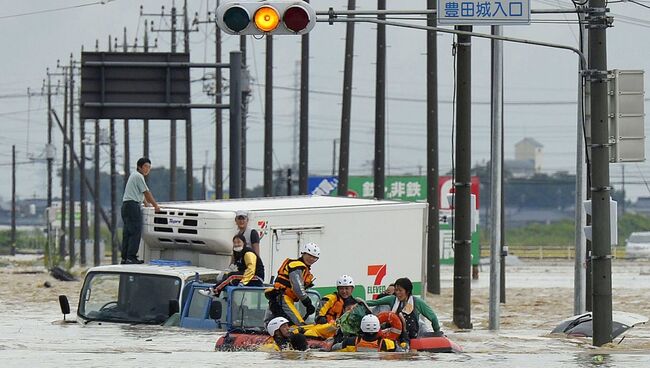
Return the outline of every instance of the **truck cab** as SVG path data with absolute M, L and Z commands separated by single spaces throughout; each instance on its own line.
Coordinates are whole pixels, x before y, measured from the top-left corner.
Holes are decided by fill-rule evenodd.
M 180 327 L 194 329 L 222 330 L 229 331 L 235 330 L 250 333 L 256 333 L 265 334 L 266 332 L 264 320 L 268 309 L 268 302 L 263 291 L 268 287 L 238 287 L 228 286 L 224 288 L 218 297 L 206 297 L 198 292 L 213 286 L 213 284 L 201 283 L 193 283 L 188 288 L 187 299 L 180 316 Z M 318 305 L 321 296 L 317 291 L 308 290 L 307 292 L 314 305 Z M 306 312 L 304 307 L 300 302 L 294 305 L 303 316 Z M 314 323 L 315 315 L 307 317 L 306 323 Z
M 183 265 L 175 263 L 159 264 L 129 265 L 114 265 L 100 266 L 89 269 L 80 293 L 80 297 L 77 312 L 78 319 L 85 323 L 98 322 L 130 323 L 137 324 L 161 324 L 184 307 L 188 298 L 189 286 L 195 283 L 215 283 L 222 274 L 221 271 L 206 268 Z

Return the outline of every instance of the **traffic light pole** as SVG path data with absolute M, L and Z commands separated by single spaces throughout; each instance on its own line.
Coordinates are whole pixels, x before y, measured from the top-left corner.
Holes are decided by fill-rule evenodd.
M 593 346 L 601 346 L 612 341 L 612 294 L 611 261 L 610 196 L 611 188 L 609 178 L 609 156 L 610 150 L 608 105 L 606 31 L 611 24 L 607 16 L 606 0 L 589 0 L 588 30 L 589 34 L 589 70 L 585 73 L 591 87 L 591 138 L 592 180 L 591 184 L 592 222 L 592 240 L 593 254 L 591 259 L 593 276 Z
M 308 190 L 308 155 L 309 113 L 309 50 L 309 34 L 301 35 L 301 59 L 300 82 L 300 111 L 299 164 L 299 194 L 306 195 Z
M 267 36 L 266 41 L 266 58 L 265 81 L 265 92 L 264 147 L 264 183 L 263 187 L 264 191 L 264 196 L 268 197 L 272 196 L 273 168 L 272 158 L 273 150 L 273 36 Z

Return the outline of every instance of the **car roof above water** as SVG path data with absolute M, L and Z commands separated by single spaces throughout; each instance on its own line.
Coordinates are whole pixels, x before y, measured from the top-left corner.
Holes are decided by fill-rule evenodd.
M 217 270 L 203 267 L 191 266 L 171 266 L 161 265 L 141 264 L 139 265 L 133 264 L 127 265 L 113 265 L 97 266 L 89 269 L 87 273 L 95 272 L 118 273 L 134 273 L 178 277 L 184 280 L 194 276 L 197 272 L 200 275 L 217 275 L 223 272 Z

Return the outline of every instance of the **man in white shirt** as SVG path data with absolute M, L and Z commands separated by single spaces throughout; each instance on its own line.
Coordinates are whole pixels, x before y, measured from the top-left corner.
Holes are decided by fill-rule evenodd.
M 137 171 L 131 173 L 125 187 L 121 212 L 124 228 L 121 254 L 122 258 L 121 264 L 140 264 L 144 262 L 137 258 L 142 229 L 142 219 L 141 204 L 153 206 L 156 212 L 160 211 L 159 207 L 145 182 L 145 178 L 149 173 L 151 169 L 151 161 L 147 158 L 140 158 L 137 162 Z

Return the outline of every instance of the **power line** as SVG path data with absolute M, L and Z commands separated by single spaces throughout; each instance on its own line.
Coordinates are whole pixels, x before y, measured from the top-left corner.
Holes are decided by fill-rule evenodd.
M 32 15 L 61 11 L 78 8 L 96 5 L 103 5 L 116 0 L 102 0 L 96 2 L 76 5 L 72 6 L 57 8 L 41 10 L 30 12 L 10 15 L 0 16 L 0 19 L 8 19 L 15 18 Z

